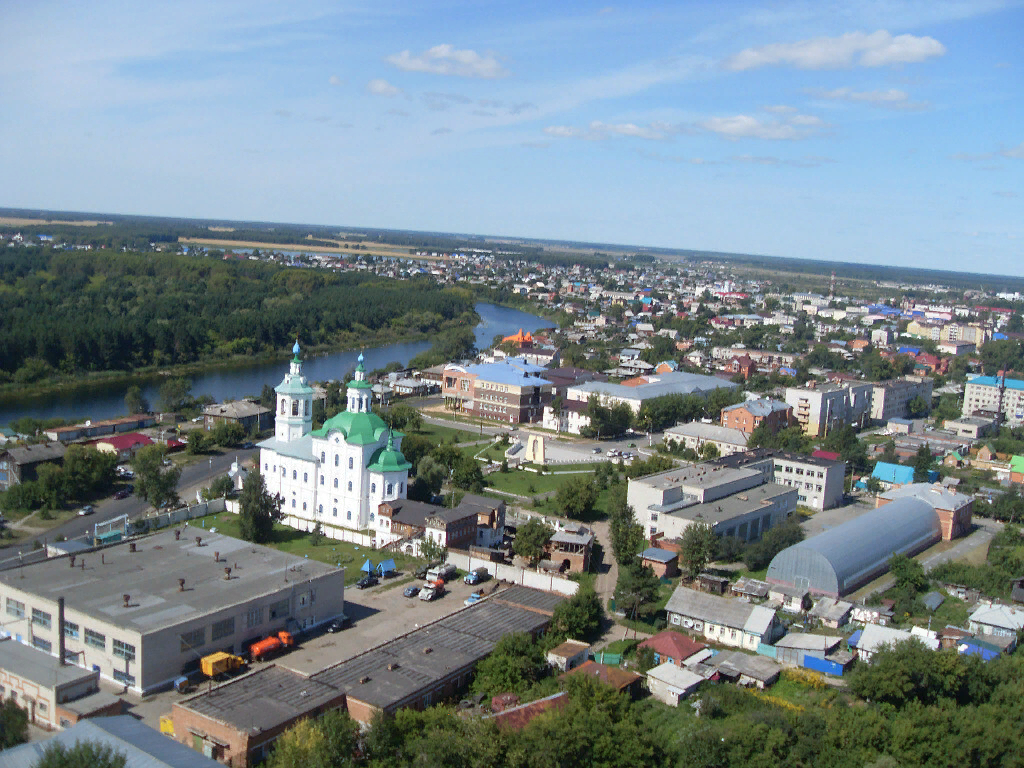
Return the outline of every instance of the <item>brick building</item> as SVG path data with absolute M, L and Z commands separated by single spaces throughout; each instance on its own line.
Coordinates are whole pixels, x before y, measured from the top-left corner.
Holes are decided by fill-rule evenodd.
M 788 427 L 796 422 L 793 416 L 793 407 L 787 403 L 771 399 L 759 399 L 736 404 L 722 409 L 720 414 L 721 426 L 739 430 L 748 436 L 760 425 L 764 424 L 774 432 Z
M 519 358 L 508 358 L 500 362 L 465 366 L 449 365 L 445 367 L 442 380 L 442 395 L 447 408 L 483 418 L 493 419 L 512 424 L 536 422 L 542 420 L 544 408 L 552 399 L 552 382 L 540 376 L 545 369 Z

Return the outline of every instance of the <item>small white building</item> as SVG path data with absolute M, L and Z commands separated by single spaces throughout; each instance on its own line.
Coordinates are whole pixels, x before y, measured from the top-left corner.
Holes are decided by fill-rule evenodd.
M 700 453 L 706 444 L 711 444 L 715 446 L 720 456 L 726 456 L 746 450 L 748 437 L 745 433 L 738 429 L 699 422 L 694 422 L 671 427 L 665 430 L 664 439 L 666 443 L 676 443 Z
M 1024 628 L 1024 609 L 996 603 L 984 603 L 969 616 L 969 630 L 977 635 L 984 635 L 1010 637 L 1016 636 L 1017 632 Z
M 686 668 L 678 666 L 670 662 L 666 662 L 655 667 L 647 672 L 647 687 L 653 698 L 670 706 L 678 706 L 680 701 L 692 695 L 705 680 L 702 676 Z
M 546 658 L 549 665 L 555 667 L 562 672 L 566 672 L 575 668 L 587 661 L 590 649 L 590 645 L 581 641 L 567 640 L 549 651 Z

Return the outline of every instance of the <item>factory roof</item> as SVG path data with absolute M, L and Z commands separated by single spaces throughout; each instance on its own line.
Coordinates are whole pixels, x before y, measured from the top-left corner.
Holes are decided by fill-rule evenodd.
M 85 679 L 94 679 L 97 673 L 72 665 L 61 665 L 58 659 L 48 653 L 9 638 L 0 639 L 0 668 L 28 681 L 36 684 L 42 688 L 53 689 Z
M 650 374 L 642 377 L 646 383 L 630 386 L 605 382 L 590 381 L 570 388 L 577 392 L 600 394 L 625 400 L 645 400 L 671 394 L 703 394 L 719 388 L 734 389 L 739 386 L 732 382 L 715 377 L 683 372 L 670 372 L 661 374 Z
M 335 567 L 188 525 L 176 541 L 173 528 L 132 540 L 138 551 L 130 552 L 130 542 L 122 542 L 94 552 L 77 553 L 73 568 L 67 555 L 25 565 L 17 571 L 0 572 L 0 584 L 54 601 L 64 595 L 69 611 L 93 616 L 117 626 L 145 634 L 267 595 L 275 594 L 291 584 L 308 581 L 339 570 Z M 230 580 L 225 579 L 225 567 L 233 567 Z M 184 590 L 179 589 L 179 579 L 185 579 Z M 126 608 L 123 594 L 128 596 Z

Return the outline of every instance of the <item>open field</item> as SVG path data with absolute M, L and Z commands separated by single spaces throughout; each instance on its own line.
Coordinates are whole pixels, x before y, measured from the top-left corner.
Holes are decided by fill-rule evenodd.
M 113 225 L 112 221 L 88 220 L 58 220 L 8 217 L 0 216 L 0 225 L 15 226 L 67 225 L 68 226 L 76 226 L 93 227 L 101 225 Z
M 368 255 L 396 258 L 415 258 L 438 261 L 441 257 L 423 256 L 417 257 L 409 253 L 409 248 L 405 246 L 390 246 L 386 244 L 377 244 L 363 247 L 362 243 L 352 244 L 362 246 L 357 249 L 343 247 L 340 241 L 331 241 L 339 244 L 334 247 L 322 246 L 307 244 L 299 240 L 293 243 L 275 243 L 209 238 L 187 237 L 178 237 L 178 243 L 200 245 L 228 249 L 239 248 L 237 249 L 257 248 L 261 250 L 274 251 L 294 250 L 307 252 Z M 322 241 L 326 238 L 316 238 Z

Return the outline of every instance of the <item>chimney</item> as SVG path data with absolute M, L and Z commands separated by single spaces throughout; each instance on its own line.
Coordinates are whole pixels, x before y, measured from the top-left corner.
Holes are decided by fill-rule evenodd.
M 174 531 L 175 541 L 180 540 L 181 529 L 175 529 Z
M 122 596 L 125 608 L 128 608 L 130 604 L 130 599 L 131 599 L 129 594 L 123 594 Z
M 74 554 L 70 554 L 72 555 L 69 555 L 69 566 L 74 569 L 76 561 L 76 557 Z
M 224 570 L 225 574 L 224 578 L 226 579 L 224 580 L 230 580 L 231 576 L 232 569 L 229 567 L 225 567 Z
M 135 542 L 130 542 L 129 544 L 129 548 L 131 553 L 135 553 L 137 551 L 137 547 Z
M 183 592 L 184 591 L 185 579 L 183 578 L 179 578 L 178 581 L 179 588 L 179 592 Z
M 214 556 L 215 562 L 219 562 L 219 551 L 215 551 Z
M 65 614 L 65 600 L 63 596 L 59 596 L 57 602 L 58 626 L 58 645 L 59 665 L 62 666 L 66 665 L 65 652 L 64 618 Z

